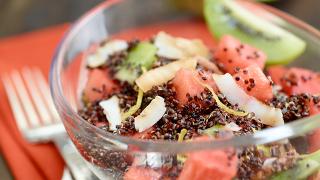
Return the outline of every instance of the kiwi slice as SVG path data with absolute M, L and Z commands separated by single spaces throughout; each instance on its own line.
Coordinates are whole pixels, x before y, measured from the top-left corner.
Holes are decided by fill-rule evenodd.
M 268 57 L 267 64 L 286 64 L 293 60 L 303 53 L 306 47 L 306 43 L 301 39 L 288 31 L 266 20 L 256 16 L 248 10 L 239 5 L 237 1 L 231 0 L 205 0 L 204 7 L 204 15 L 210 30 L 216 37 L 220 38 L 224 35 L 229 34 L 241 40 L 242 42 L 247 43 L 265 52 Z
M 148 69 L 152 68 L 151 67 L 157 59 L 156 54 L 157 50 L 156 46 L 148 42 L 142 42 L 138 44 L 137 44 L 129 53 L 125 61 L 118 67 L 118 71 L 115 75 L 116 78 L 122 81 L 126 81 L 132 84 L 138 77 L 141 73 L 142 71 L 142 67 Z

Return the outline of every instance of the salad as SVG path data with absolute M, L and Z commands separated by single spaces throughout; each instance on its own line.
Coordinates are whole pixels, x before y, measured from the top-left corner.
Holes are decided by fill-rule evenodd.
M 307 69 L 295 67 L 285 67 L 284 65 L 296 59 L 304 52 L 306 44 L 303 40 L 291 33 L 273 24 L 269 19 L 253 15 L 240 1 L 226 0 L 206 0 L 204 4 L 204 13 L 208 28 L 218 40 L 218 45 L 213 48 L 208 46 L 200 39 L 188 39 L 160 31 L 146 40 L 135 39 L 127 40 L 117 38 L 109 39 L 90 49 L 85 57 L 88 78 L 82 93 L 83 108 L 79 110 L 79 115 L 93 125 L 107 132 L 139 139 L 154 141 L 158 140 L 177 141 L 197 141 L 210 140 L 217 141 L 234 136 L 249 134 L 271 127 L 280 126 L 286 123 L 320 113 L 320 74 Z M 121 152 L 99 151 L 93 148 L 91 153 L 97 153 L 96 164 L 103 167 L 121 170 L 124 179 L 267 179 L 305 179 L 316 175 L 320 169 L 320 155 L 318 139 L 320 133 L 316 132 L 308 140 L 311 154 L 301 154 L 290 140 L 236 149 L 210 150 L 166 157 L 165 162 L 159 165 L 156 154 L 151 154 L 141 163 L 141 159 Z

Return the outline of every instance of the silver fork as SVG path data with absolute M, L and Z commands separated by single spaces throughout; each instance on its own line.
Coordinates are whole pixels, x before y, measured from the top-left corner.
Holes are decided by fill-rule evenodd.
M 37 143 L 53 141 L 57 148 L 58 148 L 74 178 L 78 180 L 97 179 L 97 177 L 90 171 L 67 135 L 62 123 L 53 104 L 48 84 L 39 68 L 25 68 L 20 72 L 15 70 L 2 76 L 2 80 L 18 127 L 23 136 L 30 142 Z

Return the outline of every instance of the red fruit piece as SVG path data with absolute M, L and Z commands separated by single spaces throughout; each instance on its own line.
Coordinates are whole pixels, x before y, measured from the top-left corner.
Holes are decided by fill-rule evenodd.
M 237 83 L 247 94 L 256 98 L 261 101 L 265 102 L 271 99 L 272 99 L 273 95 L 271 82 L 257 65 L 252 65 L 250 66 L 241 70 L 233 76 Z
M 316 105 L 313 101 L 312 99 L 310 103 L 309 101 L 310 115 L 315 115 L 320 113 L 320 103 L 319 101 Z
M 282 82 L 281 80 L 284 75 L 287 71 L 287 70 L 284 66 L 278 65 L 276 66 L 272 66 L 269 68 L 268 69 L 268 73 L 271 77 L 272 81 L 277 85 L 282 86 Z
M 312 134 L 308 135 L 308 138 L 309 148 L 308 148 L 310 153 L 314 152 L 320 149 L 320 129 L 316 129 Z M 310 115 L 312 116 L 320 113 L 320 109 L 319 105 L 320 103 L 316 104 L 312 101 L 310 103 L 309 101 Z
M 134 138 L 143 139 L 150 139 L 151 137 L 151 131 L 152 131 L 155 129 L 151 127 L 152 128 L 146 129 L 146 130 L 142 132 L 138 132 L 133 135 Z
M 309 93 L 310 94 L 315 95 L 320 93 L 320 78 L 319 74 L 306 69 L 300 68 L 290 68 L 284 75 L 282 79 L 282 86 L 284 91 L 290 95 L 305 93 Z
M 272 67 L 268 69 L 268 71 L 273 81 L 278 84 L 282 86 L 284 92 L 288 94 L 288 95 L 292 95 L 304 93 L 308 93 L 314 95 L 319 94 L 320 92 L 320 77 L 319 73 L 313 72 L 313 71 L 301 68 L 290 68 L 288 69 L 284 67 L 278 66 L 274 67 Z
M 318 172 L 314 174 L 310 177 L 309 176 L 308 180 L 320 180 L 320 171 L 318 171 Z
M 198 71 L 185 69 L 181 69 L 176 73 L 175 77 L 172 82 L 174 87 L 176 91 L 176 96 L 179 101 L 183 104 L 185 104 L 188 100 L 188 94 L 192 97 L 198 95 L 202 92 L 203 92 L 205 88 L 198 82 L 201 82 L 209 85 L 215 90 L 213 91 L 217 91 L 217 88 L 213 79 L 212 74 L 206 71 Z
M 234 149 L 229 148 L 225 150 L 210 150 L 198 152 L 191 153 L 187 155 L 187 159 L 184 165 L 181 173 L 178 179 L 181 180 L 212 180 L 216 179 L 223 180 L 230 180 L 236 176 L 237 171 L 238 159 Z M 207 137 L 201 137 L 196 139 L 196 141 L 207 140 L 211 138 Z
M 125 174 L 123 178 L 125 180 L 158 180 L 162 176 L 161 173 L 149 168 L 139 167 L 133 167 L 133 166 L 129 168 L 129 169 Z
M 320 149 L 320 139 L 319 141 L 320 135 L 320 129 L 316 129 L 312 134 L 308 135 L 308 139 L 309 147 L 308 149 L 310 153 L 314 152 Z
M 215 52 L 214 55 L 215 60 L 219 63 L 223 65 L 222 69 L 226 72 L 232 74 L 236 73 L 238 69 L 242 69 L 254 64 L 258 65 L 261 69 L 263 69 L 266 61 L 266 55 L 261 51 L 257 49 L 246 44 L 241 43 L 240 41 L 232 37 L 233 36 L 225 35 L 220 41 L 218 47 Z
M 87 99 L 91 102 L 98 100 L 104 97 L 118 89 L 118 87 L 116 83 L 111 78 L 107 69 L 91 69 L 93 70 L 89 70 L 88 80 L 84 90 L 84 94 Z

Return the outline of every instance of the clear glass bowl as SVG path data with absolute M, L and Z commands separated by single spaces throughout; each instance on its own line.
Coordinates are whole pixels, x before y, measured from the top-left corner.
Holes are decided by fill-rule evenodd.
M 230 146 L 238 149 L 255 145 L 286 141 L 288 139 L 300 153 L 307 153 L 320 147 L 319 143 L 311 140 L 317 136 L 312 136 L 313 132 L 320 134 L 316 129 L 320 126 L 320 116 L 315 116 L 299 120 L 279 127 L 271 128 L 250 135 L 234 137 L 220 141 L 186 142 L 149 141 L 117 136 L 106 132 L 90 124 L 78 115 L 77 111 L 81 106 L 79 95 L 86 77 L 86 71 L 82 60 L 83 52 L 91 46 L 100 42 L 118 33 L 130 29 L 165 22 L 189 19 L 193 22 L 195 14 L 191 11 L 179 7 L 171 0 L 109 0 L 91 10 L 73 24 L 60 43 L 53 59 L 50 75 L 50 84 L 54 101 L 68 133 L 84 159 L 86 159 L 93 171 L 102 179 L 121 178 L 125 170 L 131 166 L 147 166 L 156 170 L 162 167 L 167 167 L 176 162 L 175 155 L 191 151 L 198 152 L 207 149 L 222 149 Z M 304 67 L 315 70 L 319 70 L 320 48 L 320 33 L 315 29 L 295 18 L 266 5 L 251 3 L 259 9 L 263 9 L 275 15 L 274 23 L 296 34 L 307 42 L 307 49 L 304 54 L 290 65 Z

